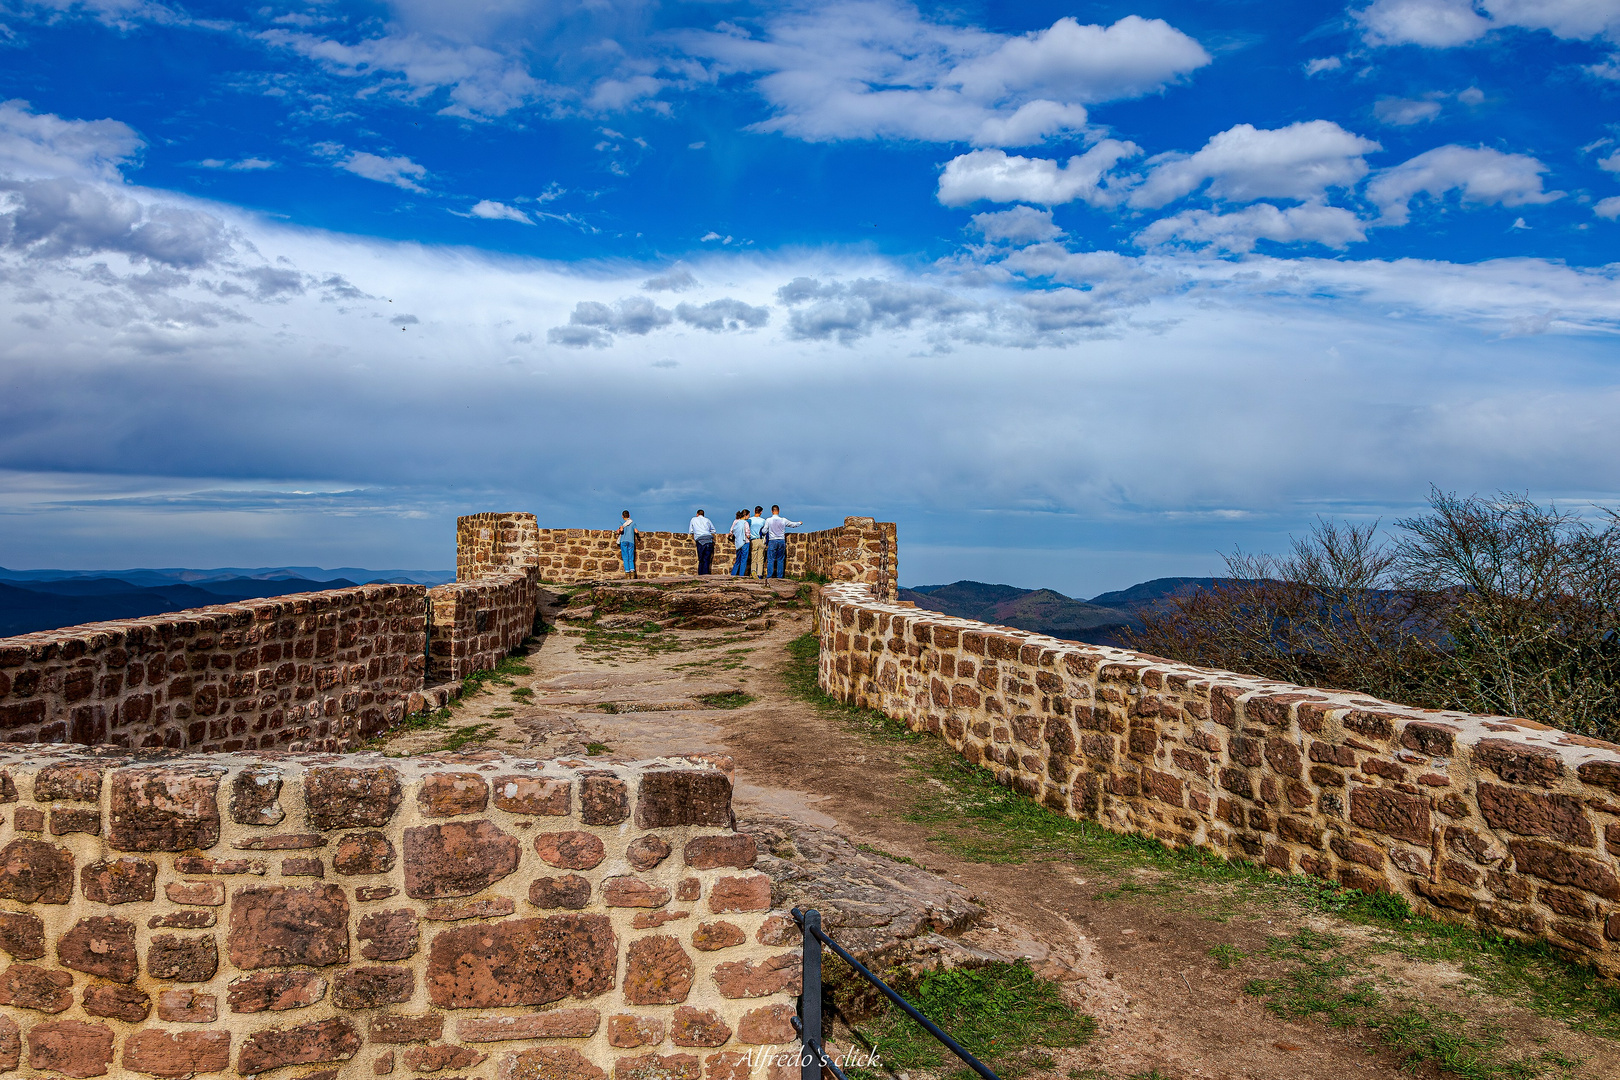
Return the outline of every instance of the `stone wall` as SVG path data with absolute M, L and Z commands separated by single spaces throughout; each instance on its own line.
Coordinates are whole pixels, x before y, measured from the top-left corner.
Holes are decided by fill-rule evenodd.
M 0 639 L 0 739 L 11 742 L 62 742 L 221 750 L 284 748 L 308 750 L 343 748 L 371 736 L 403 717 L 410 695 L 422 689 L 426 630 L 424 588 L 414 585 L 374 585 L 258 600 L 123 621 L 87 625 Z
M 1411 708 L 1343 691 L 1311 689 L 988 625 L 874 600 L 866 585 L 829 585 L 818 608 L 821 687 L 832 695 L 938 734 L 969 760 L 992 769 L 1000 780 L 1056 811 L 1121 832 L 1144 834 L 1367 890 L 1395 892 L 1427 914 L 1528 939 L 1543 939 L 1615 976 L 1620 967 L 1620 747 L 1515 719 Z
M 791 1042 L 799 963 L 790 920 L 770 909 L 770 880 L 753 869 L 754 841 L 732 831 L 730 759 L 668 759 L 638 764 L 522 761 L 488 753 L 394 762 L 379 756 L 193 755 L 162 760 L 63 748 L 0 751 L 0 949 L 11 955 L 0 977 L 0 1071 L 25 1068 L 70 1077 L 294 1074 L 301 1080 L 428 1074 L 510 1080 L 765 1079 L 759 1047 Z
M 527 565 L 518 572 L 491 573 L 475 579 L 433 587 L 426 592 L 430 606 L 429 682 L 445 682 L 462 679 L 476 671 L 493 668 L 531 635 L 537 610 L 537 570 Z
M 895 523 L 877 523 L 873 518 L 847 517 L 843 526 L 805 534 L 788 532 L 785 572 L 794 578 L 817 572 L 835 581 L 867 582 L 879 590 L 879 595 L 894 597 L 897 579 L 897 544 Z M 619 548 L 613 530 L 543 529 L 537 535 L 540 580 L 568 585 L 623 573 Z M 694 540 L 685 533 L 642 531 L 637 548 L 637 572 L 642 577 L 691 576 L 698 572 Z M 735 553 L 729 534 L 721 534 L 717 540 L 712 568 L 715 573 L 729 573 Z M 716 529 L 729 528 L 730 522 L 716 519 Z
M 531 513 L 508 512 L 504 513 L 483 513 L 458 517 L 456 545 L 457 581 L 466 582 L 494 574 L 509 573 L 538 565 L 538 528 L 535 515 Z

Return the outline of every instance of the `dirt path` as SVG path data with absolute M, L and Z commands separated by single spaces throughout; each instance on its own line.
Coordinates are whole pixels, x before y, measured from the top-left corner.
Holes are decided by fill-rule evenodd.
M 812 628 L 809 603 L 792 604 L 792 583 L 782 583 L 767 617 L 714 629 L 674 630 L 638 638 L 634 613 L 547 634 L 528 660 L 532 672 L 469 699 L 457 710 L 454 725 L 481 724 L 479 744 L 537 756 L 597 755 L 628 760 L 689 752 L 728 753 L 736 762 L 738 827 L 781 836 L 793 821 L 830 831 L 864 852 L 904 857 L 970 894 L 986 911 L 974 927 L 952 934 L 963 944 L 1005 957 L 1028 957 L 1038 973 L 1061 983 L 1074 1006 L 1098 1019 L 1100 1037 L 1082 1049 L 1054 1051 L 1057 1068 L 1032 1075 L 1123 1080 L 1133 1077 L 1287 1080 L 1345 1074 L 1360 1077 L 1411 1077 L 1395 1054 L 1363 1026 L 1337 1030 L 1317 1020 L 1282 1020 L 1242 989 L 1249 980 L 1283 971 L 1281 963 L 1262 959 L 1269 940 L 1307 926 L 1355 941 L 1368 936 L 1366 928 L 1276 907 L 1156 885 L 1162 874 L 1145 867 L 1106 872 L 1069 861 L 1034 861 L 1013 865 L 969 861 L 935 838 L 937 829 L 905 820 L 917 799 L 915 755 L 936 750 L 872 738 L 788 693 L 782 678 L 788 643 Z M 1580 1060 L 1571 1077 L 1620 1077 L 1615 1043 L 1577 1033 L 1497 997 L 1481 994 L 1451 965 L 1411 961 L 1385 953 L 1379 960 L 1381 977 L 1416 1002 L 1468 1016 L 1492 1015 L 1514 1045 Z M 437 749 L 445 733 L 432 731 L 398 735 L 387 747 L 392 753 Z M 1223 944 L 1255 959 L 1224 970 L 1210 952 Z M 740 691 L 754 699 L 739 708 L 714 708 Z M 881 860 L 892 871 L 912 873 L 901 864 Z M 1427 1064 L 1416 1075 L 1443 1075 Z

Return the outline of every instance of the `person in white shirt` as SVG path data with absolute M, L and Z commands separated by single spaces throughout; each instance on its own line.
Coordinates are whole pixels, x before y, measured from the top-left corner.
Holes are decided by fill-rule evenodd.
M 733 541 L 735 557 L 731 576 L 746 576 L 750 555 L 751 538 L 747 509 L 737 511 L 730 533 Z
M 781 516 L 779 506 L 772 505 L 772 516 L 764 522 L 763 531 L 767 539 L 767 577 L 785 578 L 786 547 L 784 534 L 787 529 L 800 527 L 803 522 L 791 521 Z
M 762 506 L 755 505 L 753 516 L 749 520 L 751 546 L 750 553 L 749 575 L 761 579 L 765 578 L 765 550 L 766 546 L 763 530 L 765 519 Z
M 717 531 L 702 509 L 698 509 L 689 524 L 689 533 L 694 539 L 697 551 L 698 575 L 709 575 L 716 541 Z

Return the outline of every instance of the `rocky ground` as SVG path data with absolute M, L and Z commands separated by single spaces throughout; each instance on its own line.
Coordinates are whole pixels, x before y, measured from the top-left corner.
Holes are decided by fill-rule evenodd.
M 779 906 L 813 905 L 845 946 L 882 964 L 915 967 L 1025 958 L 1079 1010 L 1098 1018 L 1100 1036 L 1084 1048 L 1054 1052 L 1055 1069 L 1033 1074 L 1067 1078 L 1280 1080 L 1348 1073 L 1360 1077 L 1409 1077 L 1399 1057 L 1364 1028 L 1282 1020 L 1242 989 L 1251 978 L 1281 971 L 1273 939 L 1304 927 L 1335 934 L 1352 943 L 1370 934 L 1358 925 L 1246 900 L 1215 885 L 1192 889 L 1147 866 L 1088 867 L 1069 859 L 975 862 L 931 825 L 906 819 L 916 800 L 916 757 L 939 749 L 876 739 L 789 694 L 783 680 L 787 644 L 813 626 L 812 586 L 718 578 L 611 583 L 546 595 L 542 618 L 553 626 L 525 660 L 531 672 L 488 684 L 460 704 L 448 726 L 398 732 L 386 744 L 390 753 L 426 753 L 451 745 L 479 745 L 542 756 L 584 756 L 628 760 L 675 753 L 724 753 L 736 761 L 738 827 L 755 836 Z M 1620 1076 L 1616 1045 L 1485 993 L 1453 965 L 1384 953 L 1378 959 L 1380 983 L 1422 1007 L 1491 1018 L 1510 1043 L 1580 1061 L 1567 1076 Z M 1254 960 L 1224 968 L 1217 958 L 1224 946 Z M 1427 1064 L 1418 1075 L 1443 1076 Z

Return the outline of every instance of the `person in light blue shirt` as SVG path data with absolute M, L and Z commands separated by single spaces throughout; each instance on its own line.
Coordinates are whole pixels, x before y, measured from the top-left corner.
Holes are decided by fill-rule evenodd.
M 615 533 L 616 538 L 620 548 L 624 572 L 635 577 L 635 543 L 638 532 L 628 509 L 622 512 L 622 521 Z
M 765 519 L 762 506 L 755 505 L 753 515 L 749 520 L 749 529 L 751 541 L 749 575 L 763 579 L 766 573 L 765 552 L 766 545 L 763 530 Z
M 702 509 L 698 509 L 689 524 L 689 534 L 693 537 L 697 551 L 698 567 L 697 574 L 702 575 L 709 575 L 717 536 L 717 531 Z
M 747 509 L 738 510 L 730 531 L 733 541 L 735 553 L 734 565 L 730 575 L 739 577 L 746 576 L 749 560 L 751 543 L 750 528 Z
M 785 531 L 790 528 L 799 528 L 803 522 L 791 521 L 781 516 L 779 506 L 772 505 L 772 516 L 764 522 L 763 531 L 767 539 L 767 576 L 778 578 L 785 577 L 786 548 L 785 540 Z

